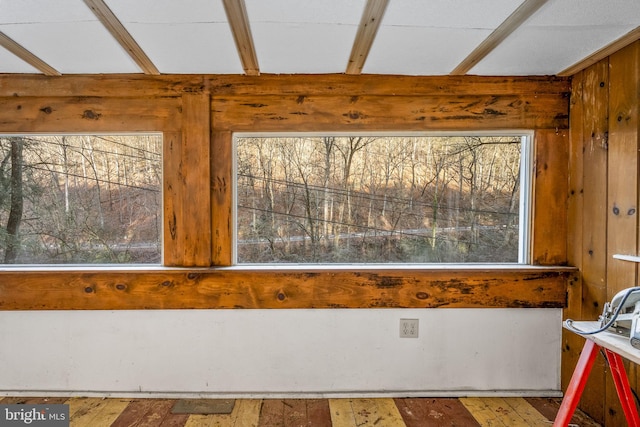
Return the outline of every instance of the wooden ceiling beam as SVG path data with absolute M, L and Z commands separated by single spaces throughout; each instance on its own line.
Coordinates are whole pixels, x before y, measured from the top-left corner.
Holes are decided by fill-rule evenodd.
M 361 74 L 363 68 L 381 23 L 384 14 L 388 4 L 388 0 L 368 0 L 363 13 L 348 62 L 346 74 Z
M 84 0 L 85 4 L 90 8 L 95 15 L 137 64 L 145 74 L 154 75 L 160 75 L 159 71 L 150 59 L 111 10 L 102 0 Z
M 260 74 L 259 66 L 252 36 L 247 12 L 244 0 L 223 0 L 224 7 L 231 29 L 236 46 L 244 71 L 247 75 L 256 76 Z
M 0 31 L 0 45 L 21 59 L 47 76 L 59 76 L 61 73 L 49 65 L 18 43 L 5 34 Z
M 526 0 L 504 21 L 453 70 L 449 75 L 464 75 L 469 71 L 499 45 L 512 33 L 518 28 L 532 15 L 549 0 Z
M 639 40 L 640 40 L 640 25 L 618 39 L 598 50 L 592 54 L 558 73 L 557 75 L 565 77 L 572 76 L 580 71 L 581 71 L 607 57 L 621 49 Z

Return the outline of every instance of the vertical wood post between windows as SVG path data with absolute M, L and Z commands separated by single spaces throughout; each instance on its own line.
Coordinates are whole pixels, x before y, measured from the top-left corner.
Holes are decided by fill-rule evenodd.
M 211 212 L 210 189 L 210 134 L 209 93 L 188 93 L 182 95 L 182 132 L 165 133 L 164 152 L 165 159 L 164 182 L 165 217 L 164 264 L 168 266 L 199 267 L 209 267 L 211 263 Z

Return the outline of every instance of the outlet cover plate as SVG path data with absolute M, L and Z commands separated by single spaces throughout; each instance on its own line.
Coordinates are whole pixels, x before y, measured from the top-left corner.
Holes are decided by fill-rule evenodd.
M 419 319 L 400 319 L 400 335 L 399 333 L 400 338 L 418 338 L 419 334 Z

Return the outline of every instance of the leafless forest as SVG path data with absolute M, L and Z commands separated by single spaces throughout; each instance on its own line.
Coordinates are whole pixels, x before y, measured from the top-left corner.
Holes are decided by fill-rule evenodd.
M 161 209 L 161 155 L 162 137 L 158 135 L 87 135 L 24 136 L 0 136 L 0 262 L 7 264 L 23 263 L 36 264 L 83 263 L 160 263 Z
M 518 262 L 521 137 L 516 136 L 406 137 L 327 136 L 323 137 L 245 137 L 237 139 L 237 249 L 239 263 L 379 263 Z M 111 263 L 159 263 L 161 251 L 161 135 L 155 135 L 0 136 L 0 261 L 6 264 Z
M 521 136 L 447 137 L 400 137 L 328 136 L 287 138 L 245 137 L 237 139 L 238 263 L 389 263 L 518 262 Z

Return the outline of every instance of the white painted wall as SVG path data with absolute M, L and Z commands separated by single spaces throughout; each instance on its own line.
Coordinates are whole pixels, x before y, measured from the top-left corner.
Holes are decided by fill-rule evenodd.
M 494 392 L 505 394 L 557 395 L 560 389 L 561 309 L 336 309 L 332 310 L 159 310 L 135 311 L 0 311 L 0 393 L 28 392 L 103 393 L 107 395 L 127 395 L 138 392 L 155 393 L 240 396 L 313 395 L 388 395 L 403 396 L 470 395 Z M 399 318 L 419 318 L 420 334 L 419 339 L 399 338 Z

